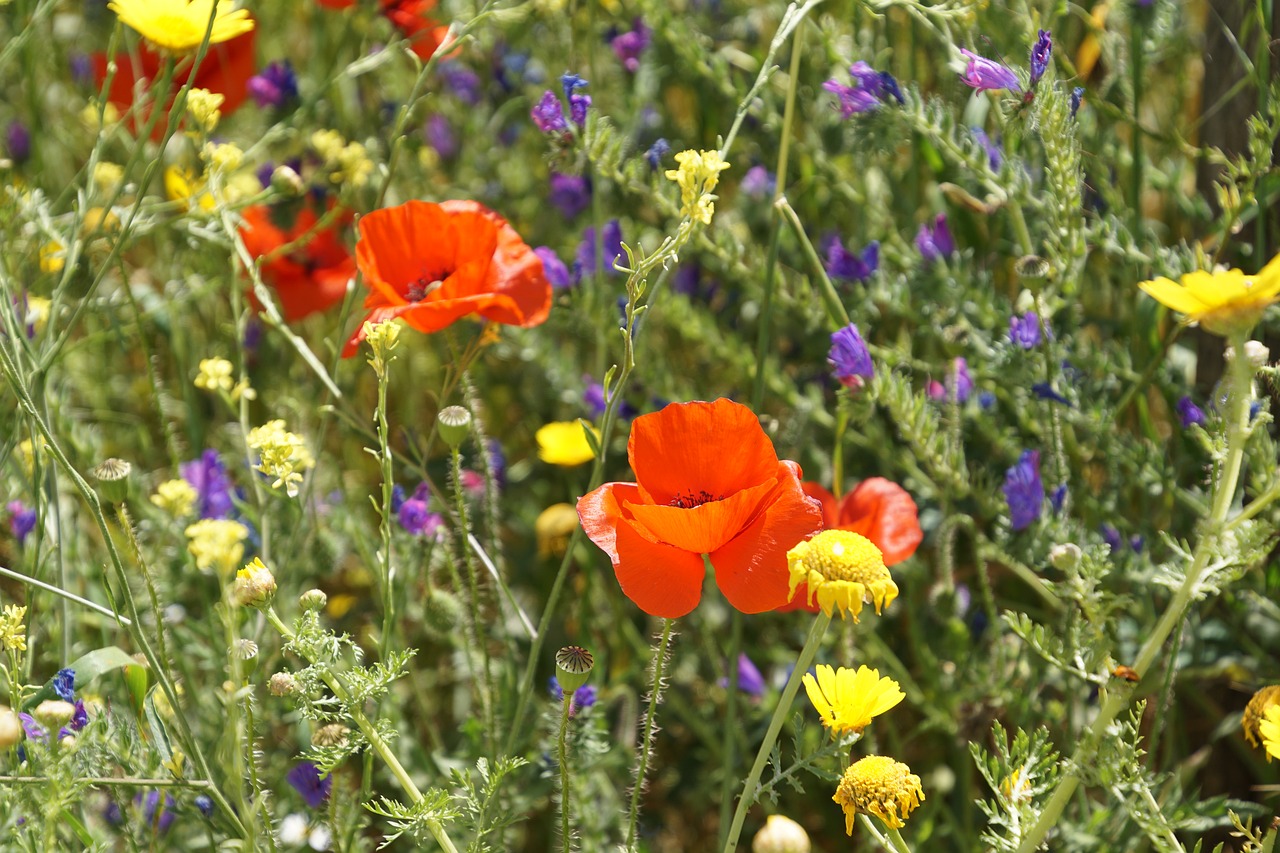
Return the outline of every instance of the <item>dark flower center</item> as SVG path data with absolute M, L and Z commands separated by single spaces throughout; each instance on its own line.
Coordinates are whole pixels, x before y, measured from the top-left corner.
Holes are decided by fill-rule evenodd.
M 443 279 L 428 280 L 427 276 L 422 276 L 410 285 L 406 294 L 408 301 L 415 303 L 420 302 L 430 293 L 439 288 L 443 285 Z
M 667 505 L 686 509 L 696 507 L 706 503 L 722 500 L 724 496 L 717 496 L 705 491 L 700 491 L 695 493 L 691 491 L 686 493 L 677 495 Z

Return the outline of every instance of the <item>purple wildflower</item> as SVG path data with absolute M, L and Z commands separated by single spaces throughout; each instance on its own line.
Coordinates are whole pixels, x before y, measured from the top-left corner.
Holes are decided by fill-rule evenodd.
M 1031 388 L 1032 392 L 1039 398 L 1070 406 L 1069 400 L 1057 392 L 1049 382 L 1040 382 L 1032 384 Z
M 506 468 L 507 462 L 505 454 L 499 441 L 495 438 L 490 438 L 487 443 L 487 457 L 494 481 L 499 489 L 506 488 Z
M 322 777 L 316 765 L 308 761 L 302 761 L 286 774 L 286 779 L 289 783 L 302 797 L 310 808 L 319 808 L 329 796 L 333 783 L 332 775 L 328 774 Z
M 62 728 L 59 733 L 59 739 L 70 736 L 76 732 L 83 730 L 88 723 L 89 719 L 86 707 L 83 700 L 75 700 L 73 713 L 68 725 Z
M 224 519 L 229 517 L 233 512 L 232 487 L 225 467 L 221 462 L 215 450 L 206 449 L 199 458 L 180 465 L 180 475 L 197 491 L 199 516 L 202 519 Z
M 1007 470 L 1003 489 L 1009 508 L 1012 529 L 1017 532 L 1024 529 L 1040 518 L 1045 495 L 1039 468 L 1039 451 L 1025 450 L 1021 455 L 1018 462 Z
M 551 248 L 545 246 L 535 247 L 534 252 L 542 262 L 546 278 L 554 290 L 566 289 L 572 285 L 568 268 Z
M 1207 419 L 1205 413 L 1192 400 L 1189 396 L 1184 396 L 1177 403 L 1175 407 L 1180 419 L 1181 424 L 1185 429 L 1195 425 L 1203 425 Z
M 201 794 L 194 797 L 194 803 L 199 812 L 206 818 L 212 817 L 214 810 L 214 802 L 209 796 Z
M 398 512 L 406 499 L 406 494 L 404 488 L 399 484 L 393 484 L 391 500 L 391 512 Z
M 24 712 L 19 714 L 21 724 L 27 738 L 36 741 L 41 741 L 46 739 L 48 735 L 44 728 L 41 727 L 30 714 Z
M 269 64 L 259 73 L 250 78 L 247 85 L 248 92 L 260 108 L 280 108 L 298 98 L 297 78 L 291 64 L 287 59 L 282 62 L 274 62 Z
M 10 531 L 20 545 L 24 544 L 26 538 L 36 527 L 38 517 L 35 508 L 28 507 L 20 501 L 11 501 L 5 507 L 10 514 Z
M 63 668 L 56 673 L 52 680 L 52 687 L 56 695 L 62 700 L 70 703 L 75 701 L 74 696 L 74 691 L 75 673 L 73 669 L 67 668 Z
M 531 109 L 530 116 L 541 132 L 546 133 L 560 133 L 566 131 L 568 127 L 564 116 L 563 105 L 559 97 L 552 90 L 548 90 L 543 93 L 541 100 Z
M 1064 505 L 1068 490 L 1068 485 L 1064 483 L 1058 486 L 1050 493 L 1049 500 L 1052 511 L 1056 514 L 1060 511 Z
M 887 72 L 876 72 L 866 61 L 859 61 L 850 66 L 849 73 L 854 82 L 854 86 L 846 86 L 834 79 L 826 81 L 822 88 L 837 96 L 842 118 L 848 118 L 855 114 L 875 109 L 885 102 L 887 97 L 893 97 L 900 105 L 904 100 L 896 80 Z
M 653 172 L 661 168 L 663 158 L 670 152 L 671 147 L 668 141 L 664 138 L 658 138 L 645 153 L 645 158 Z
M 583 239 L 578 248 L 573 266 L 574 284 L 580 283 L 583 277 L 595 273 L 602 272 L 606 275 L 615 275 L 614 262 L 619 259 L 625 259 L 625 253 L 622 248 L 622 235 L 620 223 L 617 219 L 611 219 L 603 226 L 602 241 L 603 255 L 607 262 L 601 263 L 596 256 L 596 231 L 591 225 L 584 229 Z
M 999 171 L 1004 161 L 1004 156 L 1001 144 L 997 141 L 993 141 L 985 131 L 979 128 L 971 128 L 972 135 L 986 153 L 989 165 L 993 171 Z
M 29 159 L 31 150 L 31 133 L 22 122 L 14 120 L 7 126 L 5 134 L 5 145 L 10 159 L 16 164 L 21 164 Z
M 941 382 L 934 380 L 927 385 L 926 392 L 931 399 L 941 402 L 950 399 L 950 393 L 954 393 L 956 403 L 965 403 L 973 393 L 974 383 L 965 358 L 957 356 L 952 363 L 952 369 L 945 385 Z
M 605 396 L 603 385 L 589 376 L 584 376 L 586 387 L 583 394 L 583 401 L 595 419 L 605 414 L 608 402 Z M 624 400 L 619 403 L 617 414 L 620 419 L 629 420 L 635 417 L 638 413 L 634 407 Z
M 572 219 L 586 209 L 590 202 L 592 189 L 589 179 L 584 176 L 569 175 L 553 172 L 550 177 L 550 200 L 566 219 Z
M 626 70 L 631 73 L 635 73 L 639 69 L 640 56 L 650 43 L 651 31 L 640 18 L 635 18 L 632 30 L 614 37 L 611 42 L 613 51 Z
M 424 136 L 427 142 L 437 153 L 440 157 L 446 160 L 451 159 L 457 155 L 459 148 L 457 136 L 454 132 L 451 124 L 446 116 L 436 113 L 427 118 L 424 127 Z
M 979 91 L 995 91 L 1007 89 L 1013 91 L 1021 91 L 1017 77 L 1013 71 L 1004 65 L 977 55 L 965 49 L 959 50 L 968 60 L 963 76 L 964 82 L 971 87 Z
M 828 355 L 828 362 L 833 369 L 833 374 L 842 384 L 851 389 L 856 390 L 864 384 L 864 380 L 868 380 L 874 377 L 874 365 L 866 345 L 855 324 L 851 324 L 831 334 L 831 345 Z
M 464 64 L 455 60 L 440 63 L 439 73 L 444 84 L 459 101 L 470 106 L 478 105 L 482 99 L 482 84 L 479 76 L 471 69 Z
M 1142 553 L 1145 546 L 1145 539 L 1141 534 L 1136 534 L 1130 537 L 1129 546 L 1134 553 Z
M 1070 96 L 1070 114 L 1071 118 L 1075 118 L 1080 107 L 1085 93 L 1084 87 L 1074 87 Z
M 1024 350 L 1032 350 L 1041 343 L 1041 335 L 1039 318 L 1036 312 L 1029 312 L 1022 315 L 1012 315 L 1010 319 L 1009 340 L 1016 346 Z
M 935 219 L 932 225 L 922 224 L 915 238 L 915 244 L 926 264 L 932 264 L 953 254 L 955 250 L 955 244 L 947 222 L 946 213 L 939 213 Z
M 879 241 L 872 241 L 859 253 L 853 253 L 846 249 L 838 237 L 833 237 L 827 245 L 825 267 L 829 275 L 834 279 L 861 282 L 865 281 L 877 271 L 879 263 Z
M 430 537 L 435 535 L 444 524 L 441 514 L 430 512 L 428 502 L 429 490 L 424 482 L 415 491 L 412 496 L 401 504 L 397 512 L 397 519 L 402 528 L 411 535 Z
M 598 689 L 590 684 L 579 687 L 575 690 L 572 697 L 570 713 L 572 714 L 579 710 L 583 710 L 594 705 L 598 699 Z M 555 676 L 550 676 L 548 683 L 548 690 L 552 698 L 557 702 L 563 702 L 564 693 Z
M 155 834 L 160 835 L 165 834 L 176 818 L 176 814 L 174 810 L 175 802 L 172 796 L 166 795 L 162 797 L 159 791 L 151 791 L 146 794 L 145 799 L 141 793 L 135 796 L 135 802 L 142 802 L 144 822 Z
M 766 690 L 766 682 L 760 671 L 745 653 L 739 655 L 737 664 L 738 674 L 738 689 L 751 696 L 758 698 L 762 697 Z M 727 687 L 729 683 L 729 678 L 723 678 L 717 683 L 722 687 Z
M 573 122 L 580 127 L 585 124 L 586 112 L 592 101 L 591 96 L 584 94 L 577 94 L 576 90 L 587 86 L 588 82 L 579 76 L 566 72 L 561 78 L 561 84 L 570 107 L 570 116 Z
M 1030 86 L 1035 87 L 1047 69 L 1052 49 L 1051 33 L 1047 30 L 1040 29 L 1038 33 L 1037 40 L 1030 53 Z
M 755 165 L 747 171 L 740 182 L 739 189 L 748 197 L 759 200 L 771 197 L 776 191 L 776 176 L 762 165 Z
M 990 410 L 995 404 L 997 399 L 994 393 L 990 391 L 983 391 L 979 393 L 978 400 L 979 407 L 984 410 Z
M 1120 549 L 1123 541 L 1120 533 L 1117 528 L 1104 522 L 1099 529 L 1102 537 L 1104 541 L 1108 546 L 1111 553 L 1114 553 Z

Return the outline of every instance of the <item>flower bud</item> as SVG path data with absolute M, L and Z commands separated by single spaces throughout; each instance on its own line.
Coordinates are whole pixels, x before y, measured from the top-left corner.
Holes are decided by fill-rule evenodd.
M 1073 543 L 1056 544 L 1050 549 L 1049 556 L 1050 563 L 1059 570 L 1066 571 L 1076 568 L 1080 562 L 1082 554 L 1081 549 Z
M 321 747 L 342 745 L 347 742 L 350 729 L 346 726 L 339 723 L 332 723 L 319 728 L 313 733 L 311 741 L 313 745 Z
M 556 677 L 559 684 L 564 693 L 569 694 L 585 684 L 594 665 L 593 657 L 586 649 L 578 646 L 567 646 L 560 649 L 556 654 Z
M 130 481 L 131 463 L 115 458 L 108 458 L 94 468 L 91 473 L 99 481 L 99 492 L 103 499 L 114 505 L 122 504 L 128 498 Z
M 34 710 L 32 715 L 45 726 L 51 729 L 57 729 L 69 722 L 75 712 L 75 708 L 71 703 L 60 700 L 47 700 L 39 704 Z
M 437 636 L 444 637 L 452 634 L 463 619 L 463 611 L 462 606 L 456 597 L 447 591 L 436 588 L 429 593 L 424 607 L 424 622 L 429 631 Z
M 302 196 L 306 189 L 306 184 L 297 171 L 287 165 L 280 165 L 273 170 L 270 177 L 270 187 L 285 196 L 292 197 Z
M 322 590 L 313 588 L 303 593 L 299 599 L 299 604 L 302 609 L 310 611 L 318 611 L 324 609 L 328 603 L 327 595 Z
M 1018 259 L 1015 263 L 1015 272 L 1021 280 L 1029 284 L 1035 285 L 1048 279 L 1052 270 L 1050 262 L 1045 258 L 1035 255 L 1027 255 Z
M 1249 340 L 1244 345 L 1244 354 L 1249 363 L 1256 368 L 1264 367 L 1268 363 L 1270 355 L 1269 348 L 1260 342 L 1255 340 Z
M 752 853 L 811 853 L 811 842 L 803 827 L 791 819 L 781 815 L 771 815 L 767 818 L 765 827 L 758 832 L 752 842 Z
M 467 437 L 472 417 L 468 410 L 460 406 L 451 406 L 439 411 L 437 418 L 439 435 L 443 441 L 451 447 L 457 449 Z
M 22 741 L 23 735 L 20 718 L 8 707 L 0 706 L 0 749 L 4 749 L 15 745 Z
M 291 695 L 299 691 L 300 687 L 295 677 L 291 674 L 287 672 L 277 672 L 270 677 L 268 684 L 268 690 L 274 696 L 281 697 Z
M 269 604 L 277 589 L 277 585 L 272 573 L 259 558 L 255 558 L 237 573 L 230 592 L 231 600 L 236 606 L 251 606 L 263 608 Z

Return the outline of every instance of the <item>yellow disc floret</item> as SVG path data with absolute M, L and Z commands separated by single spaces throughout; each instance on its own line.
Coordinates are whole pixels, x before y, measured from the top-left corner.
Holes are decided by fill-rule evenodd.
M 925 798 L 919 777 L 911 772 L 907 765 L 885 756 L 868 756 L 851 765 L 845 772 L 832 799 L 842 806 L 845 814 L 847 834 L 851 835 L 856 815 L 861 812 L 874 815 L 892 829 L 900 829 L 909 815 Z
M 832 615 L 833 607 L 838 607 L 842 617 L 849 612 L 857 622 L 864 601 L 873 601 L 877 614 L 897 597 L 898 589 L 885 565 L 882 551 L 866 537 L 851 531 L 833 529 L 823 531 L 807 541 L 801 542 L 788 552 L 790 595 L 794 595 L 800 584 L 807 584 L 808 603 L 813 604 L 816 595 L 817 604 L 826 615 Z

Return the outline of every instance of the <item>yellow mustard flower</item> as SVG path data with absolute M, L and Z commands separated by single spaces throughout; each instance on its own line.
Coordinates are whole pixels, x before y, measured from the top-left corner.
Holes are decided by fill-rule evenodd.
M 220 109 L 225 101 L 225 95 L 202 88 L 193 88 L 188 92 L 187 110 L 196 125 L 201 128 L 207 133 L 215 129 L 221 117 Z
M 0 613 L 0 651 L 17 652 L 27 650 L 25 624 L 26 606 L 6 605 Z
M 174 53 L 186 53 L 194 50 L 202 45 L 211 17 L 213 22 L 209 38 L 210 45 L 227 41 L 252 30 L 255 23 L 245 8 L 237 9 L 231 0 L 111 0 L 107 7 L 115 12 L 121 22 L 133 29 L 159 50 Z
M 248 529 L 238 522 L 225 519 L 203 519 L 188 526 L 184 533 L 189 538 L 188 549 L 195 559 L 198 569 L 216 569 L 229 576 L 241 562 L 244 552 L 244 542 L 248 536 Z
M 180 202 L 184 210 L 191 210 L 193 202 L 200 210 L 211 211 L 215 206 L 215 200 L 207 190 L 204 178 L 187 169 L 174 165 L 166 168 L 164 174 L 164 183 L 167 197 L 171 200 Z
M 816 595 L 818 605 L 828 617 L 838 607 L 842 617 L 850 612 L 856 623 L 865 600 L 874 603 L 877 614 L 897 597 L 898 589 L 885 566 L 882 551 L 866 537 L 851 531 L 833 529 L 822 531 L 811 539 L 801 542 L 788 552 L 790 595 L 794 596 L 800 584 L 807 584 L 808 603 L 812 604 Z
M 1188 323 L 1198 323 L 1211 333 L 1227 336 L 1234 332 L 1246 332 L 1256 324 L 1268 306 L 1280 299 L 1280 255 L 1276 255 L 1257 275 L 1248 275 L 1237 269 L 1222 271 L 1197 271 L 1182 275 L 1178 283 L 1164 277 L 1138 283 L 1142 290 L 1165 306 L 1184 315 Z
M 1280 706 L 1280 685 L 1269 685 L 1262 688 L 1255 693 L 1247 704 L 1242 717 L 1241 725 L 1243 734 L 1247 742 L 1256 747 L 1263 746 L 1260 730 L 1260 726 L 1268 709 L 1274 706 Z
M 277 479 L 272 483 L 272 489 L 284 486 L 289 497 L 297 497 L 298 485 L 302 480 L 302 471 L 314 466 L 315 462 L 302 436 L 288 431 L 283 419 L 275 419 L 251 430 L 246 438 L 248 447 L 259 451 L 260 459 L 256 469 Z
M 1280 757 L 1280 705 L 1274 704 L 1267 707 L 1262 720 L 1259 725 L 1259 733 L 1269 762 L 1272 757 Z
M 875 717 L 893 708 L 906 697 L 894 679 L 880 676 L 879 671 L 862 665 L 855 671 L 841 666 L 837 671 L 828 665 L 817 665 L 817 678 L 808 673 L 803 674 L 802 681 L 812 703 L 821 716 L 824 724 L 836 734 L 861 732 Z
M 198 368 L 198 373 L 193 384 L 198 388 L 214 392 L 229 393 L 234 386 L 233 377 L 234 367 L 229 360 L 215 357 L 200 360 Z
M 851 835 L 856 815 L 860 812 L 870 814 L 880 819 L 891 829 L 899 829 L 910 814 L 925 798 L 919 777 L 911 772 L 907 765 L 885 756 L 867 756 L 850 766 L 845 772 L 832 799 L 842 806 L 846 819 L 846 834 Z
M 49 241 L 42 245 L 39 251 L 39 264 L 42 272 L 54 274 L 62 271 L 65 266 L 66 248 L 60 241 Z
M 171 479 L 160 484 L 150 498 L 151 503 L 176 519 L 190 514 L 194 508 L 198 495 L 195 489 L 184 479 Z
M 679 167 L 665 172 L 666 177 L 677 182 L 681 189 L 682 206 L 681 215 L 707 225 L 711 222 L 716 196 L 712 194 L 718 182 L 720 172 L 729 168 L 730 164 L 722 159 L 718 151 L 710 150 L 697 151 L 690 149 L 674 155 Z
M 600 435 L 596 429 L 587 426 L 581 421 L 547 423 L 536 431 L 536 438 L 539 448 L 539 456 L 542 460 L 551 464 L 567 467 L 573 467 L 594 460 L 594 453 L 584 431 L 589 428 L 599 442 Z

